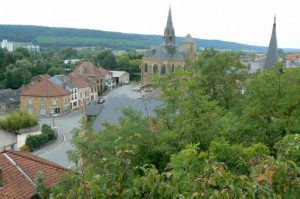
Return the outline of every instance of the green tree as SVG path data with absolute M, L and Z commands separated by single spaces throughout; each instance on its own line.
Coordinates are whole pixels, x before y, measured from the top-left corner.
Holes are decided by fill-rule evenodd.
M 106 57 L 102 60 L 101 65 L 106 68 L 112 70 L 116 69 L 116 59 L 114 55 L 112 54 L 108 54 L 110 55 L 104 56 Z
M 274 71 L 266 71 L 255 76 L 248 84 L 246 91 L 247 101 L 245 101 L 244 109 L 241 115 L 239 123 L 241 127 L 240 132 L 242 133 L 237 137 L 244 137 L 243 140 L 246 141 L 262 142 L 266 144 L 271 148 L 273 148 L 275 143 L 279 141 L 284 135 L 293 134 L 299 132 L 300 96 L 300 92 L 299 94 L 300 86 L 296 83 L 300 81 L 299 69 L 285 69 L 283 73 L 281 73 Z
M 215 100 L 223 107 L 227 109 L 234 107 L 236 107 L 239 101 L 240 97 L 242 97 L 242 92 L 245 81 L 247 78 L 247 73 L 246 66 L 241 63 L 239 59 L 240 54 L 232 52 L 219 52 L 212 49 L 206 49 L 199 55 L 198 59 L 193 68 L 195 70 L 200 70 L 203 76 L 202 82 L 202 86 L 208 96 Z

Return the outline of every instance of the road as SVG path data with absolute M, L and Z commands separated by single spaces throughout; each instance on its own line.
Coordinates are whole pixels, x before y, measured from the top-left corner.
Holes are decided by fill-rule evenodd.
M 75 149 L 74 148 L 71 143 L 72 134 L 71 132 L 73 128 L 79 128 L 81 119 L 81 112 L 77 110 L 73 112 L 68 115 L 62 117 L 58 117 L 54 118 L 54 126 L 58 128 L 58 132 L 59 132 L 57 141 L 51 144 L 45 146 L 38 150 L 34 152 L 34 154 L 58 164 L 65 167 L 70 168 L 74 165 L 73 164 L 68 158 L 67 155 L 67 151 L 71 150 Z M 51 126 L 53 126 L 53 119 L 51 118 L 40 118 L 40 125 L 47 124 Z
M 112 124 L 118 124 L 119 119 L 122 115 L 121 110 L 125 107 L 130 107 L 146 115 L 154 116 L 154 108 L 162 104 L 161 100 L 153 99 L 144 100 L 143 96 L 146 93 L 133 91 L 132 89 L 135 85 L 126 85 L 121 87 L 115 88 L 105 97 L 105 104 L 98 104 L 105 107 L 103 109 L 97 117 L 93 125 L 94 130 L 100 130 L 104 128 L 101 124 L 103 120 L 108 120 Z M 56 117 L 54 120 L 54 126 L 58 127 L 59 132 L 59 136 L 57 141 L 42 148 L 34 152 L 34 154 L 68 168 L 75 166 L 67 157 L 67 151 L 74 150 L 74 146 L 71 143 L 72 134 L 71 132 L 73 128 L 79 128 L 81 119 L 81 111 L 75 111 L 66 116 L 60 117 Z M 40 125 L 47 124 L 52 126 L 53 121 L 52 118 L 40 118 Z

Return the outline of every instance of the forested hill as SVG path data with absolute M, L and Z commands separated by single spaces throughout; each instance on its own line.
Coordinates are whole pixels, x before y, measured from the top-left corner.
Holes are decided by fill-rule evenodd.
M 17 42 L 30 42 L 39 45 L 43 48 L 77 47 L 101 47 L 121 50 L 125 50 L 149 48 L 149 46 L 160 44 L 162 41 L 162 36 L 158 35 L 153 35 L 131 34 L 124 33 L 85 29 L 63 28 L 23 25 L 0 25 L 0 40 L 5 39 Z M 197 43 L 198 48 L 204 48 L 227 49 L 249 51 L 258 51 L 265 52 L 267 48 L 265 47 L 241 44 L 239 43 L 216 40 L 195 39 Z M 297 49 L 284 49 L 285 52 L 297 51 Z M 178 36 L 177 41 L 180 42 L 183 38 Z

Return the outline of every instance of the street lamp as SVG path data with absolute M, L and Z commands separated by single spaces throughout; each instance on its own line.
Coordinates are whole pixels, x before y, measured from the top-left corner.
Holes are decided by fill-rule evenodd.
M 145 101 L 145 95 L 142 95 L 142 101 L 144 105 L 146 112 L 149 118 L 151 116 L 150 113 L 150 112 L 147 107 Z

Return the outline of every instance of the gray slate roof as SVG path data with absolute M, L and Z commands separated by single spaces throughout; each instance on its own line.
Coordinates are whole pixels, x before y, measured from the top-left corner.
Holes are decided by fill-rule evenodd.
M 275 16 L 274 21 L 273 28 L 271 37 L 269 45 L 267 54 L 266 59 L 264 66 L 264 69 L 269 69 L 273 70 L 275 69 L 274 65 L 278 60 L 278 48 L 277 44 L 276 29 L 276 18 Z
M 175 33 L 172 20 L 171 8 L 169 8 L 169 10 L 167 22 L 164 32 L 163 44 L 156 46 L 151 47 L 149 50 L 144 53 L 144 58 L 160 60 L 177 60 L 184 61 L 185 59 L 189 54 L 188 50 L 187 49 L 182 47 L 175 44 Z M 195 43 L 195 42 L 192 37 L 188 34 L 185 39 L 182 43 Z
M 172 19 L 171 8 L 169 8 L 169 10 L 167 22 L 164 32 L 165 45 L 166 44 L 175 44 L 175 31 L 173 25 Z M 173 39 L 172 41 L 168 41 L 167 37 L 172 37 Z
M 69 78 L 64 75 L 56 75 L 50 78 L 50 80 L 54 83 L 64 88 L 65 89 L 73 89 L 77 87 L 74 83 L 71 82 Z
M 19 90 L 5 89 L 4 90 L 0 90 L 0 103 L 7 105 L 15 104 L 19 104 L 20 102 L 20 92 Z
M 92 104 L 87 105 L 86 109 L 86 113 L 88 117 L 100 115 L 98 114 L 103 110 L 104 106 L 103 104 L 92 103 Z
M 188 56 L 188 52 L 187 50 L 188 49 L 182 48 L 179 46 L 175 46 L 175 49 L 173 54 L 169 53 L 168 48 L 168 46 L 163 44 L 161 45 L 152 47 L 144 54 L 144 58 L 156 59 L 161 60 L 186 60 L 184 59 Z

